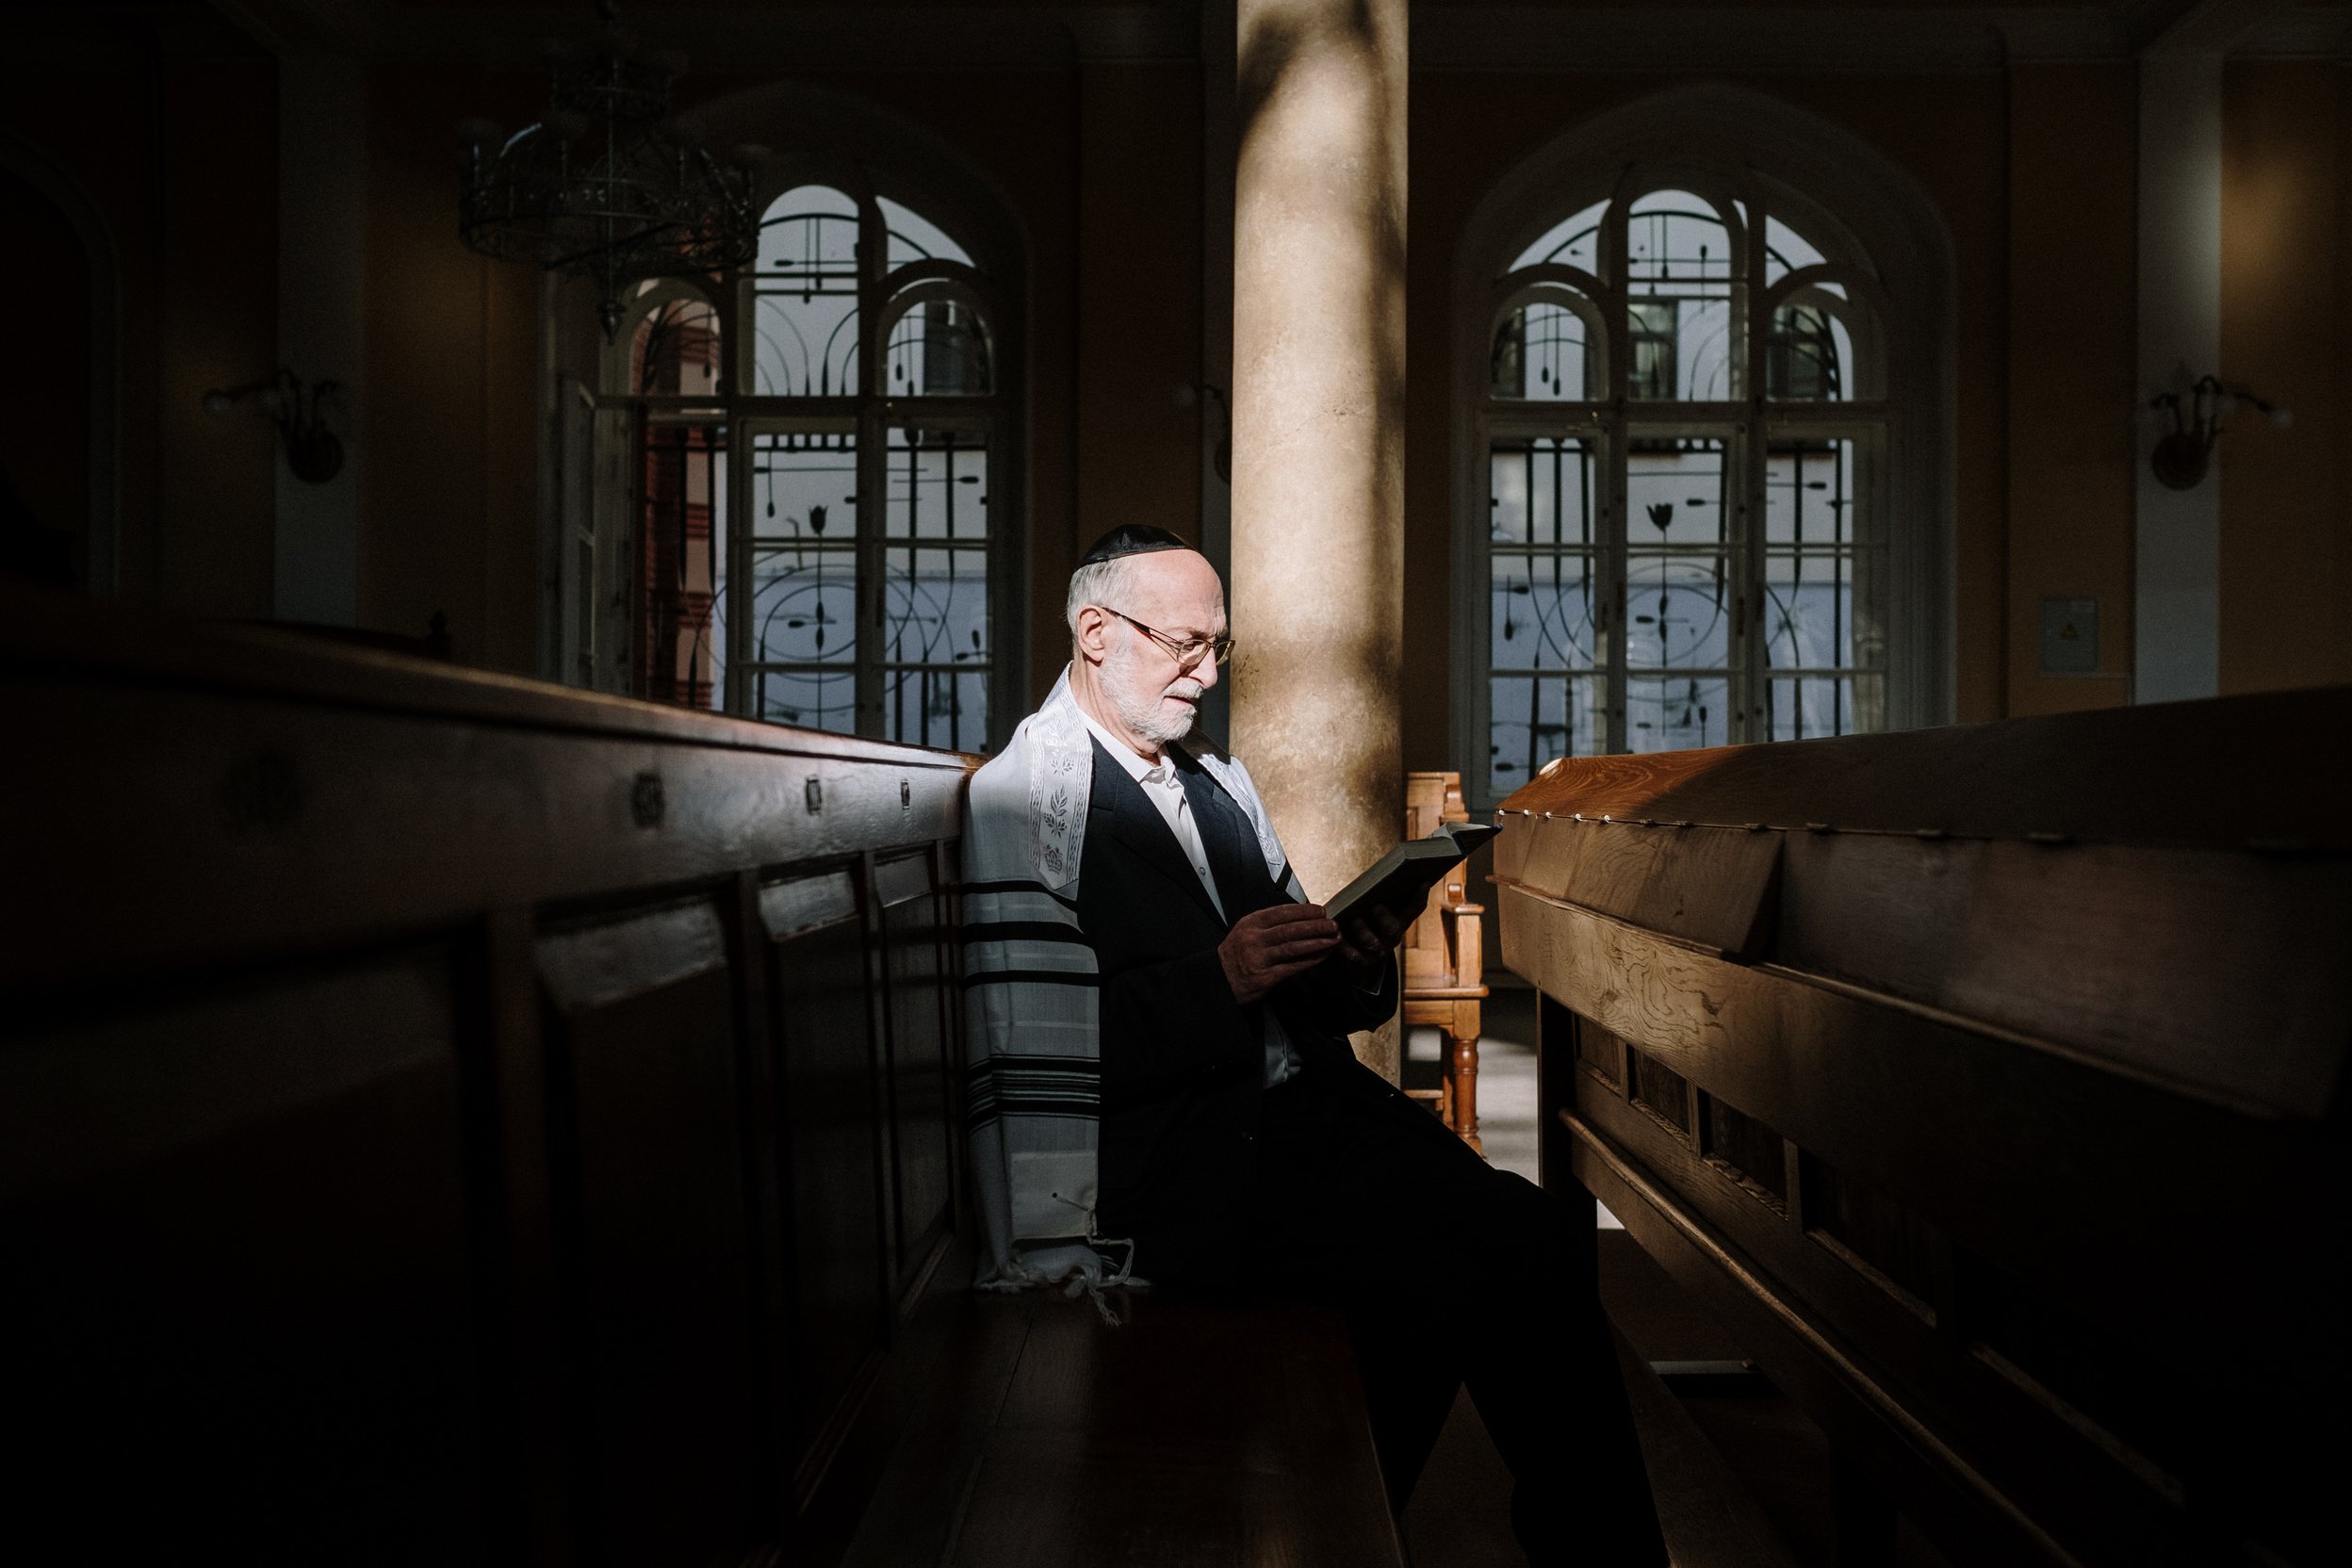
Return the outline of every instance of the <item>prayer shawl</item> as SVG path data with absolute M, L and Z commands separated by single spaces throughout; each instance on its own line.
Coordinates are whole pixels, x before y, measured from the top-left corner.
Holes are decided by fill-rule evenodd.
M 1099 977 L 1094 952 L 1077 921 L 1077 897 L 1093 771 L 1092 740 L 1064 671 L 1041 710 L 1021 722 L 1008 746 L 971 779 L 963 841 L 967 1126 L 974 1194 L 985 1230 L 978 1285 L 1004 1290 L 1065 1282 L 1075 1291 L 1139 1280 L 1132 1240 L 1102 1237 L 1097 1225 L 1100 1089 Z M 1296 899 L 1303 899 L 1246 768 L 1202 743 L 1185 748 L 1247 813 L 1271 876 Z

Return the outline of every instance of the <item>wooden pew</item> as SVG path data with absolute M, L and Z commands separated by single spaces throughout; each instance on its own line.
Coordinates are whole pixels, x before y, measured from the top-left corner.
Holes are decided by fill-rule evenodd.
M 2352 688 L 1867 737 L 1555 764 L 1505 803 L 1495 861 L 1506 961 L 1539 986 L 1546 1174 L 1587 1186 L 1824 1428 L 1840 1456 L 1842 1561 L 1884 1560 L 1899 1510 L 1962 1563 L 2268 1564 L 2334 1561 L 2344 1448 L 2347 1173 L 2343 1065 L 2352 1036 L 2352 838 L 2339 777 L 2304 743 L 2352 727 Z
M 0 1227 L 12 1427 L 34 1441 L 0 1538 L 79 1540 L 89 1557 L 233 1555 L 241 1560 L 717 1562 L 776 1552 L 823 1561 L 845 1542 L 969 1268 L 957 1202 L 956 951 L 950 927 L 963 758 L 694 714 L 270 634 L 160 625 L 76 601 L 10 598 L 0 617 L 0 708 L 9 735 L 12 852 L 0 964 Z
M 63 597 L 0 590 L 0 714 L 8 727 L 10 839 L 0 946 L 0 1317 L 17 1446 L 0 1543 L 13 1560 L 632 1563 L 837 1562 L 900 1448 L 1003 1401 L 991 1393 L 1003 1315 L 974 1298 L 962 1158 L 955 890 L 961 787 L 975 758 L 744 723 L 253 629 L 171 624 Z M 1289 1425 L 1237 1425 L 1226 1473 L 1250 1470 L 1249 1446 L 1314 1429 L 1315 1485 L 1276 1521 L 1293 1535 L 1342 1516 L 1393 1543 L 1361 1406 L 1333 1322 L 1304 1318 L 1241 1330 L 1291 1366 Z M 1203 1387 L 1229 1370 L 1221 1330 L 1104 1338 L 1085 1302 L 1018 1351 L 1026 1387 L 1060 1392 L 1064 1423 L 1115 1396 L 1119 1360 L 1152 1347 L 1170 1387 Z M 1144 1433 L 1167 1412 L 1144 1401 L 1119 1413 Z M 1129 1447 L 1131 1489 L 1159 1457 Z

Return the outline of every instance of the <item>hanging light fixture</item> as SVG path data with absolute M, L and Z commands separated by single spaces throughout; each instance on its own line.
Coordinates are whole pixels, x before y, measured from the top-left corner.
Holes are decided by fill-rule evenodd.
M 707 274 L 754 262 L 760 234 L 747 162 L 760 153 L 745 147 L 726 162 L 688 140 L 671 115 L 671 83 L 684 67 L 677 56 L 642 54 L 617 22 L 614 0 L 597 0 L 604 38 L 584 59 L 558 62 L 551 68 L 550 106 L 545 118 L 508 136 L 483 121 L 459 127 L 465 161 L 459 234 L 471 249 L 497 259 L 535 263 L 544 270 L 596 279 L 602 290 L 599 316 L 609 341 L 615 335 L 624 313 L 623 290 L 644 278 Z

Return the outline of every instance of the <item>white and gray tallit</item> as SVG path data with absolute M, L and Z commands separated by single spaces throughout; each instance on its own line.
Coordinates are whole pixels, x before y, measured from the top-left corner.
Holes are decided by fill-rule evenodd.
M 974 1198 L 985 1230 L 977 1283 L 997 1290 L 1062 1282 L 1091 1287 L 1126 1281 L 1150 1267 L 1126 1240 L 1102 1236 L 1098 1223 L 1097 1133 L 1101 1101 L 1099 979 L 1094 953 L 1077 921 L 1077 899 L 1093 768 L 1091 734 L 1071 694 L 1067 669 L 1039 710 L 1022 721 L 1006 747 L 971 779 L 963 841 L 963 927 L 967 1054 L 967 1118 Z M 1269 872 L 1296 898 L 1303 898 L 1245 767 L 1204 745 L 1185 748 L 1248 814 Z

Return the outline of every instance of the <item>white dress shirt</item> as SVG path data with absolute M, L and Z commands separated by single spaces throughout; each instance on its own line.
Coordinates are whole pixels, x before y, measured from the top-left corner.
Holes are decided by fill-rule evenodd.
M 1113 759 L 1133 777 L 1166 821 L 1220 918 L 1224 913 L 1214 874 L 1182 780 L 1173 763 L 1165 755 L 1157 761 L 1146 759 L 1080 709 L 1087 727 Z M 1262 1007 L 1265 1057 L 1265 1086 L 1271 1087 L 1285 1081 L 1304 1065 L 1271 1006 Z

